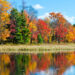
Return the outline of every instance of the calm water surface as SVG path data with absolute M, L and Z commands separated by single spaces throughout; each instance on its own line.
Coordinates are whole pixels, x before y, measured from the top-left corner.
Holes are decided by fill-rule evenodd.
M 49 53 L 35 54 L 0 54 L 0 75 L 75 75 L 75 52 L 67 52 L 65 53 Z

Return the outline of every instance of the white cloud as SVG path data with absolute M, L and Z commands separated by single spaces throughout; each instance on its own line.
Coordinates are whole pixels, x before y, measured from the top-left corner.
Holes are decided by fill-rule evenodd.
M 33 5 L 33 8 L 38 9 L 43 9 L 44 7 L 39 4 L 35 4 L 37 5 Z
M 64 16 L 66 20 L 67 19 L 71 24 L 74 24 L 75 22 L 75 17 L 71 16 L 72 17 L 66 16 Z
M 39 18 L 44 19 L 44 18 L 49 16 L 49 13 L 48 12 L 38 17 Z

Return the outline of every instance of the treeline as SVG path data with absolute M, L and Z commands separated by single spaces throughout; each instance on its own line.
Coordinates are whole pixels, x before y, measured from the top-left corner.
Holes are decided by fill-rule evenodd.
M 42 20 L 43 19 L 37 19 L 36 16 L 35 18 L 33 14 L 33 16 L 28 14 L 29 13 L 25 10 L 23 10 L 20 12 L 16 9 L 15 8 L 11 8 L 10 3 L 4 0 L 0 0 L 0 43 L 14 43 L 18 44 L 33 43 L 46 43 L 59 42 L 57 43 L 64 42 L 75 42 L 75 25 L 71 25 L 64 17 L 61 13 L 57 13 L 53 12 L 49 14 L 49 17 L 46 17 L 46 18 Z M 12 11 L 9 11 L 10 10 Z

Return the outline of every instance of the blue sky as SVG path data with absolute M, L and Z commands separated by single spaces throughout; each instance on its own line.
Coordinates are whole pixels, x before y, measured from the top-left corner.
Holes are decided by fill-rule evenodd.
M 41 18 L 45 18 L 43 17 L 48 16 L 48 13 L 53 12 L 61 12 L 67 20 L 73 24 L 74 22 L 75 24 L 75 0 L 25 0 L 26 4 L 26 5 L 30 5 L 33 6 L 37 11 L 38 9 L 38 17 Z M 13 6 L 18 7 L 19 6 L 20 7 L 22 3 L 21 1 L 23 0 L 7 0 L 11 2 Z M 14 2 L 15 2 L 15 3 L 14 4 Z

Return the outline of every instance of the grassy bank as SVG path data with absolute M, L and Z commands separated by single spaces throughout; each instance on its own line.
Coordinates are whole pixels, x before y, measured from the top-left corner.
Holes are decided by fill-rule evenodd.
M 40 53 L 53 52 L 65 52 L 74 51 L 75 49 L 75 44 L 42 44 L 40 45 L 0 45 L 0 53 Z

